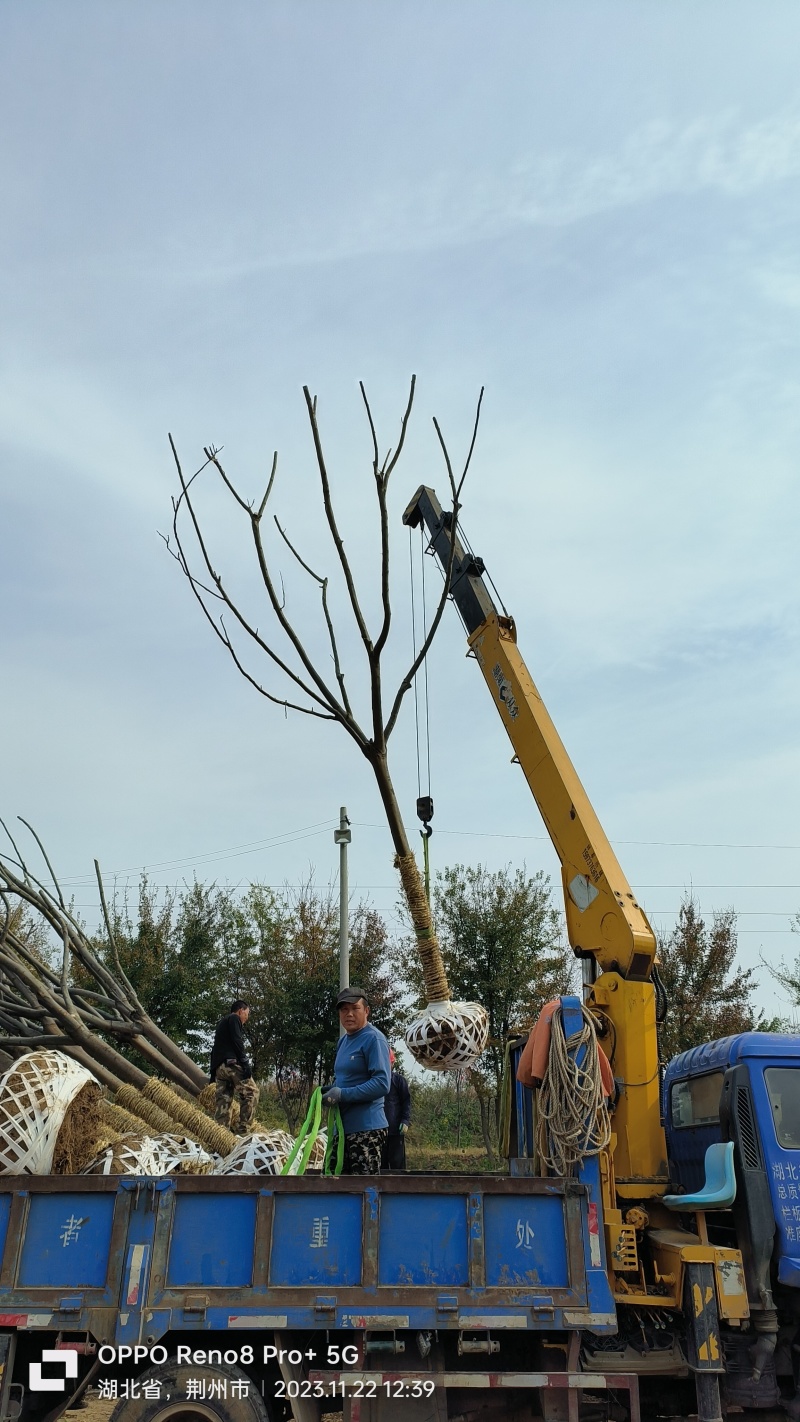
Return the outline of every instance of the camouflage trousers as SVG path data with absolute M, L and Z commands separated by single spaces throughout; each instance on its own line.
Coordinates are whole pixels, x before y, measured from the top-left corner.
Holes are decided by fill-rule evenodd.
M 216 1068 L 215 1079 L 215 1104 L 214 1115 L 216 1122 L 230 1129 L 231 1111 L 235 1095 L 239 1098 L 240 1110 L 237 1134 L 245 1135 L 249 1133 L 256 1106 L 259 1098 L 259 1088 L 252 1078 L 245 1079 L 240 1066 L 223 1064 Z
M 387 1128 L 345 1134 L 345 1140 L 343 1173 L 353 1175 L 376 1175 L 380 1173 L 381 1153 L 388 1134 Z

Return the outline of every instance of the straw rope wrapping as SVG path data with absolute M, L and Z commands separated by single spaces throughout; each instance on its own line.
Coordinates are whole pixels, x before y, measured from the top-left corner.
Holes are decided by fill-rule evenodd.
M 59 1051 L 39 1050 L 21 1056 L 0 1080 L 0 1174 L 47 1174 L 51 1172 L 58 1136 L 70 1106 L 87 1084 L 96 1085 L 90 1071 Z
M 137 1088 L 124 1083 L 117 1091 L 113 1099 L 114 1106 L 121 1109 L 126 1116 L 135 1118 L 127 1127 L 128 1132 L 142 1131 L 143 1125 L 150 1127 L 150 1135 L 175 1132 L 181 1123 L 144 1096 Z
M 65 1175 L 80 1174 L 99 1149 L 106 1146 L 117 1137 L 118 1133 L 105 1125 L 101 1114 L 102 1089 L 96 1081 L 92 1080 L 83 1085 L 67 1107 L 55 1143 L 51 1167 L 52 1175 Z
M 610 1119 L 602 1084 L 595 1025 L 586 1008 L 582 1006 L 583 1025 L 577 1033 L 565 1039 L 561 1007 L 553 1013 L 547 1070 L 537 1097 L 537 1145 L 541 1161 L 558 1176 L 567 1176 L 587 1158 L 598 1154 L 610 1144 Z
M 143 1119 L 122 1107 L 115 1098 L 114 1102 L 103 1098 L 100 1103 L 100 1113 L 102 1121 L 109 1130 L 121 1135 L 129 1134 L 133 1132 L 142 1131 Z
M 482 1054 L 488 1040 L 489 1016 L 480 1004 L 450 1001 L 450 992 L 439 945 L 431 919 L 430 907 L 414 855 L 396 855 L 395 860 L 412 920 L 423 974 L 428 1005 L 411 1023 L 406 1033 L 406 1043 L 415 1059 L 423 1066 L 433 1070 L 459 1070 L 472 1066 Z
M 400 874 L 402 885 L 414 928 L 424 978 L 426 994 L 429 1003 L 448 1002 L 451 996 L 438 942 L 431 920 L 430 908 L 414 854 L 402 855 L 397 854 L 394 863 Z
M 182 1099 L 165 1084 L 151 1076 L 142 1089 L 142 1095 L 154 1103 L 181 1125 L 213 1154 L 227 1156 L 233 1151 L 237 1143 L 237 1136 L 212 1120 L 202 1111 Z

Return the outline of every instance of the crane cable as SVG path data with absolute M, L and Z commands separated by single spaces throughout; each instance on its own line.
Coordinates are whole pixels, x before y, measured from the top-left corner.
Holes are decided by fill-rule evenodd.
M 582 1005 L 583 1026 L 567 1039 L 563 1029 L 562 1011 L 560 1007 L 553 1013 L 547 1069 L 537 1096 L 537 1145 L 540 1161 L 558 1176 L 567 1176 L 587 1158 L 598 1154 L 610 1144 L 611 1130 L 609 1114 L 602 1083 L 595 1025 L 587 1009 Z
M 432 831 L 430 820 L 433 814 L 433 801 L 431 797 L 431 765 L 428 661 L 426 656 L 422 665 L 426 790 L 423 796 L 422 755 L 422 743 L 423 737 L 420 722 L 419 669 L 415 675 L 413 682 L 417 776 L 417 813 L 423 824 L 421 835 L 423 842 L 424 882 L 426 896 L 430 904 L 430 876 L 429 841 Z M 416 627 L 417 623 L 412 531 L 409 525 L 409 553 L 412 635 L 412 662 L 416 661 L 417 653 Z M 421 643 L 423 647 L 427 634 L 427 616 L 424 537 L 420 524 L 422 628 Z

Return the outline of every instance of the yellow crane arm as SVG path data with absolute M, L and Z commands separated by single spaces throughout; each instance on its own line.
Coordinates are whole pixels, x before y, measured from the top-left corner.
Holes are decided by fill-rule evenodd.
M 499 613 L 485 583 L 483 561 L 465 550 L 457 534 L 453 540 L 451 513 L 443 510 L 433 490 L 422 485 L 405 512 L 403 522 L 413 527 L 423 522 L 445 573 L 450 567 L 450 592 L 464 622 L 470 647 L 486 681 L 560 861 L 569 941 L 578 957 L 593 959 L 602 975 L 594 982 L 589 1002 L 608 1029 L 606 1047 L 622 1089 L 615 1120 L 619 1145 L 615 1157 L 618 1185 L 624 1190 L 624 1181 L 665 1181 L 664 1140 L 660 1123 L 657 1038 L 652 970 L 656 952 L 655 934 L 634 895 L 518 649 L 514 620 Z

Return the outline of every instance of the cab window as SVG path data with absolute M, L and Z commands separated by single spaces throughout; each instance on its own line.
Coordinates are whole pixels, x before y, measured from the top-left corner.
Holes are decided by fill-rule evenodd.
M 800 1149 L 800 1068 L 766 1068 L 765 1073 L 765 1080 L 769 1097 L 778 1143 L 788 1149 Z
M 719 1122 L 719 1107 L 723 1082 L 723 1072 L 714 1072 L 696 1078 L 675 1082 L 671 1088 L 670 1101 L 671 1124 L 675 1128 L 698 1126 Z

